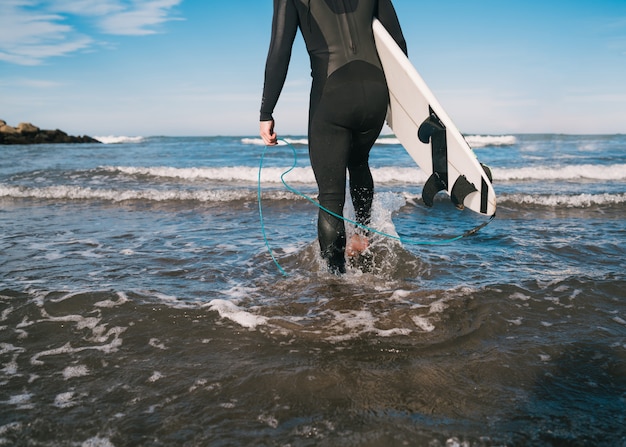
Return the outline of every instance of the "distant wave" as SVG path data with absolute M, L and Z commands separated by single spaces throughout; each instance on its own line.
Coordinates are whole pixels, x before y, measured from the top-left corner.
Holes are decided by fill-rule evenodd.
M 116 172 L 132 176 L 148 176 L 160 178 L 168 178 L 190 180 L 209 180 L 221 182 L 232 182 L 253 183 L 258 182 L 259 168 L 245 166 L 213 168 L 185 168 L 163 167 L 121 167 L 102 167 L 101 169 L 114 173 Z M 373 169 L 372 173 L 376 182 L 384 184 L 425 183 L 428 177 L 416 166 L 407 168 L 389 167 Z M 283 178 L 289 183 L 315 184 L 315 179 L 312 169 L 308 166 L 291 169 Z M 266 183 L 282 183 L 281 176 L 288 171 L 289 167 L 264 167 L 261 173 L 261 182 Z
M 517 143 L 517 137 L 510 135 L 504 135 L 500 136 L 488 135 L 484 136 L 480 135 L 470 135 L 465 137 L 465 138 L 469 145 L 473 148 L 492 146 L 509 146 L 513 145 Z
M 246 201 L 253 202 L 257 200 L 257 193 L 255 189 L 222 189 L 184 190 L 174 189 L 170 190 L 144 189 L 102 189 L 74 186 L 26 187 L 9 186 L 0 184 L 0 198 L 56 200 L 95 200 L 119 203 L 129 201 L 166 202 L 174 201 L 179 202 L 196 202 L 213 203 L 237 201 Z M 504 194 L 498 197 L 498 204 L 507 204 L 514 207 L 521 204 L 555 208 L 587 208 L 595 206 L 610 206 L 626 204 L 626 193 L 612 194 L 604 193 L 602 194 L 578 194 L 574 195 L 560 194 Z M 268 190 L 263 192 L 263 200 L 304 200 L 299 196 L 286 190 Z M 409 193 L 405 193 L 405 198 L 411 202 L 419 201 L 419 197 Z M 441 194 L 437 200 L 447 200 L 445 194 Z
M 626 180 L 626 164 L 602 165 L 595 165 L 585 164 L 583 165 L 573 165 L 553 168 L 543 167 L 533 167 L 501 169 L 493 169 L 495 181 L 536 180 L 572 180 L 581 179 L 611 181 L 612 180 Z
M 111 172 L 118 172 L 126 175 L 135 176 L 145 176 L 191 180 L 211 180 L 215 181 L 252 183 L 258 181 L 259 168 L 243 166 L 214 168 L 185 168 L 163 167 L 120 167 L 102 167 L 101 169 Z M 288 175 L 290 181 L 302 183 L 314 183 L 315 181 L 311 168 L 294 168 Z M 280 177 L 289 167 L 274 168 L 268 167 L 262 170 L 262 182 L 270 183 L 281 182 Z
M 124 190 L 118 189 L 103 189 L 75 186 L 23 187 L 0 185 L 0 197 L 9 198 L 21 198 L 55 200 L 99 200 L 115 202 L 134 201 L 152 201 L 156 202 L 173 201 L 227 202 L 231 201 L 256 199 L 256 191 L 242 190 L 203 190 L 187 191 L 183 190 L 131 189 Z M 290 193 L 285 192 L 285 197 Z
M 517 137 L 510 135 L 497 136 L 491 135 L 484 136 L 480 135 L 471 135 L 464 137 L 470 146 L 470 147 L 475 148 L 491 146 L 507 146 L 517 144 Z M 400 141 L 394 136 L 382 136 L 376 140 L 376 145 L 399 145 Z M 308 145 L 308 138 L 290 138 L 288 137 L 283 139 L 293 145 Z M 260 138 L 244 138 L 240 141 L 244 144 L 264 146 L 264 141 Z M 279 145 L 286 145 L 285 141 L 279 140 Z
M 594 206 L 621 205 L 626 203 L 626 193 L 618 194 L 611 194 L 606 193 L 602 194 L 590 194 L 568 195 L 561 194 L 547 195 L 515 194 L 505 195 L 499 200 L 499 204 L 507 203 L 508 204 L 518 204 L 535 205 L 554 208 L 588 208 Z
M 491 168 L 495 182 L 537 180 L 575 180 L 579 179 L 605 181 L 626 180 L 626 164 L 602 165 L 584 164 L 550 168 L 542 167 L 506 168 L 507 169 Z M 248 183 L 256 182 L 258 178 L 258 167 L 239 166 L 214 168 L 139 167 L 130 167 L 119 166 L 99 168 L 109 172 L 133 176 L 146 176 L 166 178 L 174 178 L 190 180 L 238 181 Z M 409 167 L 385 167 L 373 169 L 372 173 L 376 182 L 386 184 L 419 184 L 427 181 L 427 175 L 417 166 Z M 301 183 L 314 183 L 314 176 L 310 167 L 300 167 L 294 169 L 284 177 L 288 182 Z M 290 168 L 286 167 L 265 167 L 262 171 L 262 181 L 270 183 L 281 181 L 280 176 Z
M 138 143 L 143 141 L 145 137 L 139 136 L 134 136 L 130 137 L 126 136 L 96 136 L 92 138 L 94 138 L 102 143 L 107 144 L 113 144 L 134 143 Z

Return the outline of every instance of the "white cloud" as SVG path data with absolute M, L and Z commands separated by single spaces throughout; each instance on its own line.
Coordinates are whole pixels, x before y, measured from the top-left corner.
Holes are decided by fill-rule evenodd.
M 64 55 L 87 47 L 92 42 L 89 37 L 77 34 L 70 26 L 60 23 L 64 17 L 48 12 L 28 10 L 32 2 L 16 0 L 8 0 L 0 16 L 0 60 L 23 65 L 34 65 L 47 57 Z
M 172 9 L 180 4 L 183 0 L 59 0 L 53 0 L 50 7 L 55 11 L 80 16 L 96 17 L 96 24 L 103 33 L 118 35 L 141 35 L 152 34 L 156 32 L 152 27 L 173 19 L 170 15 Z
M 116 13 L 125 10 L 122 2 L 115 0 L 54 0 L 49 3 L 51 4 L 50 8 L 60 13 L 66 13 L 81 16 L 105 16 L 109 14 Z
M 95 42 L 97 33 L 135 36 L 156 33 L 154 27 L 170 20 L 173 8 L 180 4 L 182 0 L 53 0 L 45 2 L 33 0 L 3 0 L 2 11 L 0 15 L 0 61 L 23 65 L 37 65 L 50 57 L 67 55 L 91 47 Z M 79 32 L 73 24 L 80 23 L 86 25 L 93 24 L 98 31 L 91 28 L 90 36 L 84 31 Z
M 182 0 L 152 0 L 154 1 L 135 2 L 129 7 L 127 7 L 122 10 L 103 16 L 100 21 L 100 26 L 104 32 L 108 34 L 125 35 L 143 35 L 156 33 L 152 27 L 173 19 L 169 15 L 170 9 L 181 3 Z

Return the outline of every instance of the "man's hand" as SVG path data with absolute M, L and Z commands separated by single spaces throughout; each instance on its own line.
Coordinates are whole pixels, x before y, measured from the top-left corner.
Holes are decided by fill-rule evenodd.
M 266 145 L 277 145 L 277 136 L 274 130 L 274 120 L 267 121 L 260 121 L 260 135 Z

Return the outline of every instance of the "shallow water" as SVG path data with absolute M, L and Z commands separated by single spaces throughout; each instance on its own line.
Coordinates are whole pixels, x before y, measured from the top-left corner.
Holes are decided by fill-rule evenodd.
M 343 278 L 329 275 L 320 263 L 315 243 L 315 208 L 308 202 L 284 190 L 277 177 L 291 164 L 290 153 L 279 148 L 268 154 L 262 205 L 267 242 L 287 275 L 282 275 L 270 258 L 261 232 L 256 185 L 260 150 L 257 140 L 236 138 L 152 138 L 116 145 L 3 147 L 0 180 L 0 445 L 85 446 L 246 445 L 291 446 L 375 446 L 626 445 L 626 309 L 625 298 L 626 137 L 620 136 L 519 135 L 491 137 L 475 152 L 493 169 L 499 201 L 497 218 L 475 235 L 450 244 L 431 244 L 458 235 L 484 221 L 481 217 L 455 210 L 445 196 L 439 196 L 433 209 L 425 208 L 419 198 L 421 186 L 408 180 L 422 175 L 408 166 L 400 148 L 387 140 L 376 146 L 372 162 L 378 180 L 373 222 L 378 229 L 416 239 L 428 245 L 403 244 L 381 237 L 372 240 L 373 265 L 364 272 L 353 266 Z M 289 182 L 308 194 L 315 193 L 306 162 L 306 141 L 297 138 L 300 167 Z

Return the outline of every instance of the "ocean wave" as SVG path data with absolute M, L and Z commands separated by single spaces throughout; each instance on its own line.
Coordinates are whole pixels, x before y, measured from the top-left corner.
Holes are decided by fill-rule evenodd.
M 104 144 L 115 144 L 134 143 L 138 143 L 144 141 L 144 137 L 140 136 L 96 136 L 92 137 Z
M 584 164 L 550 168 L 548 167 L 532 167 L 501 169 L 492 169 L 495 181 L 536 180 L 573 180 L 580 179 L 610 181 L 626 179 L 626 164 L 600 165 Z
M 160 202 L 175 201 L 224 202 L 243 200 L 256 200 L 256 191 L 244 190 L 165 190 L 147 189 L 143 190 L 133 189 L 122 190 L 118 189 L 102 189 L 74 186 L 23 187 L 0 185 L 0 198 L 33 199 L 58 200 L 98 200 L 114 202 L 137 201 Z M 292 194 L 285 192 L 286 197 Z
M 618 194 L 613 194 L 605 193 L 603 194 L 579 194 L 575 195 L 555 194 L 534 195 L 532 194 L 509 194 L 502 196 L 498 199 L 498 204 L 514 204 L 531 205 L 554 208 L 580 208 L 584 209 L 596 206 L 609 206 L 626 204 L 626 193 Z
M 74 186 L 24 187 L 0 185 L 0 198 L 19 199 L 66 200 L 97 200 L 117 203 L 131 201 L 162 202 L 174 201 L 181 202 L 195 202 L 214 203 L 240 201 L 254 202 L 258 199 L 256 188 L 238 189 L 219 189 L 185 190 L 165 189 L 161 190 L 153 189 L 102 189 Z M 580 194 L 531 194 L 515 193 L 498 195 L 498 204 L 516 207 L 516 205 L 533 205 L 542 207 L 563 208 L 587 208 L 595 206 L 612 206 L 626 204 L 626 193 Z M 262 191 L 263 200 L 304 200 L 301 196 L 285 189 Z M 408 203 L 420 203 L 422 196 L 407 192 L 399 192 Z M 435 197 L 437 201 L 448 201 L 446 194 L 442 193 Z M 314 197 L 316 193 L 312 192 L 308 194 Z
M 120 173 L 131 176 L 148 176 L 158 178 L 165 178 L 189 180 L 207 180 L 227 182 L 235 182 L 252 183 L 258 181 L 259 171 L 258 167 L 239 166 L 231 167 L 209 168 L 185 168 L 163 167 L 130 167 L 118 166 L 116 167 L 102 167 L 99 169 L 114 173 Z M 315 183 L 314 175 L 310 167 L 304 168 L 295 168 L 290 171 L 288 175 L 289 181 L 297 183 Z M 261 171 L 261 181 L 264 183 L 280 183 L 282 174 L 286 172 L 289 168 L 283 167 L 279 168 L 267 167 Z
M 465 137 L 465 138 L 469 145 L 473 148 L 492 146 L 511 146 L 517 144 L 517 137 L 510 135 L 469 135 Z
M 600 165 L 583 164 L 557 167 L 492 168 L 494 182 L 545 180 L 587 180 L 610 181 L 626 180 L 626 164 Z M 113 166 L 106 166 L 99 169 L 110 172 L 133 176 L 148 176 L 158 178 L 166 178 L 190 180 L 208 180 L 228 182 L 233 181 L 252 183 L 258 181 L 259 167 L 240 166 L 209 168 L 141 167 Z M 427 181 L 428 177 L 418 166 L 402 167 L 391 167 L 372 168 L 372 174 L 376 183 L 387 184 L 422 184 Z M 314 184 L 315 180 L 311 168 L 307 166 L 292 169 L 285 177 L 286 181 L 296 183 Z M 288 171 L 289 167 L 264 167 L 261 173 L 261 180 L 265 183 L 281 183 L 281 175 Z
M 464 137 L 472 148 L 477 148 L 491 146 L 509 146 L 517 143 L 517 137 L 510 135 L 469 135 Z M 400 141 L 393 135 L 382 136 L 377 139 L 375 144 L 380 145 L 400 145 Z M 279 140 L 278 144 L 283 146 L 288 143 L 294 145 L 308 145 L 308 138 L 292 138 L 288 137 L 283 139 Z M 266 145 L 261 138 L 242 138 L 242 144 L 262 146 Z

